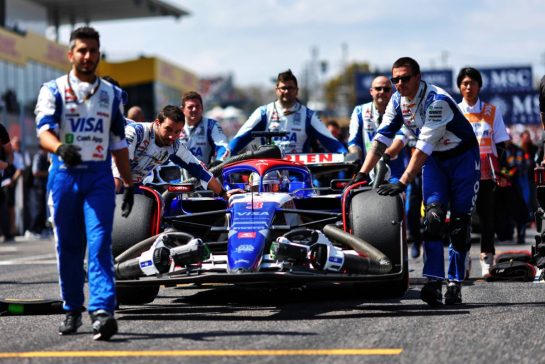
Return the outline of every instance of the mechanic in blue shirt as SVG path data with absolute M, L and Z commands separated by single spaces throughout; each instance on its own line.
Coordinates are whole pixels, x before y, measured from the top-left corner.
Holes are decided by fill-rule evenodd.
M 445 304 L 458 304 L 462 303 L 461 284 L 465 277 L 465 259 L 470 246 L 470 220 L 479 187 L 480 169 L 480 161 L 478 144 L 473 129 L 451 96 L 441 89 L 422 80 L 419 65 L 413 58 L 404 57 L 397 60 L 392 67 L 392 81 L 397 90 L 388 105 L 380 129 L 375 137 L 361 169 L 352 181 L 360 181 L 368 179 L 368 174 L 380 159 L 400 128 L 404 128 L 406 134 L 411 134 L 417 139 L 416 146 L 408 165 L 398 182 L 381 185 L 377 190 L 379 194 L 392 196 L 402 193 L 422 168 L 423 198 L 425 206 L 425 229 L 424 244 L 425 256 L 423 274 L 429 281 L 422 289 L 420 298 L 432 306 L 442 305 L 442 282 L 445 278 L 443 239 L 443 232 L 448 231 L 450 243 L 449 248 L 448 283 L 445 295 Z M 450 224 L 445 226 L 446 214 L 450 208 Z
M 181 108 L 185 117 L 185 124 L 181 138 L 182 143 L 187 147 L 195 157 L 207 165 L 210 165 L 212 158 L 215 163 L 222 161 L 230 156 L 229 144 L 220 124 L 215 120 L 209 118 L 203 117 L 203 103 L 201 95 L 194 91 L 191 91 L 183 95 Z
M 100 59 L 99 35 L 94 28 L 82 27 L 71 32 L 68 58 L 72 66 L 70 73 L 44 84 L 40 90 L 35 110 L 38 135 L 41 147 L 53 154 L 48 181 L 48 186 L 53 204 L 51 213 L 54 222 L 61 292 L 67 314 L 59 328 L 59 333 L 63 335 L 75 333 L 81 324 L 81 314 L 84 303 L 84 257 L 87 246 L 88 252 L 89 312 L 90 312 L 95 340 L 107 340 L 117 332 L 117 323 L 113 316 L 116 305 L 114 274 L 111 240 L 115 203 L 115 194 L 111 166 L 113 158 L 127 187 L 132 185 L 128 160 L 128 153 L 124 130 L 125 120 L 122 113 L 122 90 L 96 76 L 95 72 Z M 132 188 L 128 188 L 122 203 L 123 216 L 127 217 L 131 211 L 133 202 Z
M 341 142 L 336 139 L 313 111 L 301 104 L 297 98 L 298 92 L 298 86 L 296 76 L 289 70 L 278 74 L 276 88 L 277 101 L 260 107 L 254 111 L 229 144 L 232 153 L 236 154 L 249 144 L 254 149 L 265 143 L 265 139 L 252 141 L 251 131 L 279 131 L 288 132 L 287 136 L 273 138 L 274 142 L 282 148 L 285 154 L 311 152 L 310 145 L 312 138 L 317 138 L 328 151 L 338 153 L 347 153 L 346 149 Z
M 224 198 L 228 198 L 233 191 L 226 192 L 220 183 L 206 168 L 180 141 L 180 136 L 184 123 L 184 116 L 179 107 L 172 105 L 166 105 L 152 123 L 128 123 L 125 130 L 128 147 L 131 173 L 133 183 L 138 184 L 155 168 L 170 160 L 182 168 L 186 169 L 189 173 L 198 179 L 202 187 L 213 191 Z M 115 178 L 117 192 L 121 191 L 122 187 L 120 170 L 113 165 L 113 174 Z

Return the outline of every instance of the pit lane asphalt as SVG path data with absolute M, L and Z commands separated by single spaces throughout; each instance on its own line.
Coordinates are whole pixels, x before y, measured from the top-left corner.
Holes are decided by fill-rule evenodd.
M 92 342 L 89 319 L 84 315 L 84 324 L 77 335 L 62 337 L 56 333 L 62 315 L 0 316 L 0 363 L 166 363 L 235 363 L 250 361 L 254 363 L 447 363 L 540 363 L 545 355 L 545 284 L 525 283 L 490 283 L 479 280 L 478 244 L 472 244 L 473 269 L 471 279 L 463 287 L 464 304 L 456 307 L 428 308 L 420 299 L 422 258 L 410 260 L 411 286 L 405 297 L 399 300 L 388 300 L 356 296 L 344 289 L 332 288 L 313 288 L 306 291 L 251 290 L 222 286 L 212 288 L 194 287 L 162 288 L 157 299 L 151 304 L 140 306 L 121 306 L 117 314 L 121 332 L 110 342 Z M 29 298 L 58 298 L 58 289 L 55 258 L 52 240 L 31 241 L 18 239 L 16 243 L 0 243 L 0 297 Z M 534 233 L 529 230 L 526 245 L 497 244 L 498 251 L 523 248 L 529 249 Z M 361 349 L 399 349 L 386 355 L 370 355 Z M 330 351 L 316 353 L 321 349 L 359 349 L 344 355 Z M 46 356 L 28 359 L 8 357 L 25 354 Z M 303 351 L 256 351 L 256 350 L 305 350 Z

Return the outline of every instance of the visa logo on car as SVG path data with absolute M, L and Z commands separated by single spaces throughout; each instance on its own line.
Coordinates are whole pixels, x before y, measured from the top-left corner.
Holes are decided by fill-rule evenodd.
M 265 211 L 251 211 L 246 212 L 237 212 L 236 215 L 239 216 L 261 216 L 265 215 L 265 216 L 269 215 L 269 213 Z
M 103 133 L 103 119 L 96 119 L 92 117 L 90 118 L 69 118 L 70 125 L 71 131 L 78 132 L 98 132 Z

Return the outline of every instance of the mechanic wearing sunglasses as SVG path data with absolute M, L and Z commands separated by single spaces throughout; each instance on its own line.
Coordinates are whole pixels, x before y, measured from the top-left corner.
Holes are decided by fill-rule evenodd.
M 425 206 L 425 221 L 424 249 L 426 258 L 424 262 L 423 275 L 429 279 L 421 291 L 421 299 L 431 306 L 443 305 L 442 283 L 445 278 L 443 237 L 443 232 L 448 231 L 449 247 L 448 283 L 445 295 L 445 304 L 458 304 L 462 303 L 461 284 L 465 277 L 465 259 L 470 246 L 470 220 L 479 187 L 480 169 L 480 161 L 478 144 L 472 127 L 450 95 L 438 87 L 421 80 L 420 67 L 414 59 L 407 57 L 399 58 L 393 65 L 391 81 L 397 89 L 386 109 L 382 123 L 367 155 L 360 171 L 352 180 L 359 181 L 368 179 L 368 175 L 402 127 L 407 135 L 412 135 L 417 139 L 416 146 L 408 165 L 399 181 L 378 186 L 377 192 L 382 195 L 394 196 L 403 192 L 422 168 L 423 198 Z M 450 225 L 445 226 L 446 213 L 450 209 Z
M 372 101 L 355 107 L 351 115 L 349 132 L 348 147 L 350 153 L 357 153 L 360 160 L 364 157 L 369 149 L 382 121 L 387 105 L 392 95 L 392 85 L 389 79 L 385 76 L 379 76 L 374 78 L 371 84 L 370 93 L 372 97 Z M 405 134 L 400 130 L 397 134 L 391 146 L 385 150 L 383 157 L 387 162 L 391 171 L 391 183 L 399 180 L 405 168 L 405 160 L 404 146 L 407 142 Z

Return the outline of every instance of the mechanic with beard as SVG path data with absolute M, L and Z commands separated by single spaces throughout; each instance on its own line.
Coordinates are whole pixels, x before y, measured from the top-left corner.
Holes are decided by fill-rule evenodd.
M 442 305 L 442 282 L 445 278 L 443 238 L 443 232 L 448 232 L 450 242 L 449 249 L 448 282 L 445 298 L 445 304 L 458 304 L 462 303 L 461 284 L 465 277 L 465 258 L 470 246 L 470 220 L 479 186 L 480 170 L 479 148 L 473 129 L 451 96 L 441 89 L 421 80 L 420 66 L 413 58 L 404 57 L 397 60 L 392 67 L 392 81 L 397 90 L 388 104 L 382 123 L 367 155 L 360 171 L 354 178 L 352 183 L 369 179 L 368 175 L 402 127 L 406 134 L 411 134 L 417 139 L 416 146 L 408 165 L 398 182 L 384 184 L 378 187 L 377 192 L 382 195 L 394 196 L 403 193 L 422 168 L 423 198 L 425 206 L 425 224 L 424 247 L 425 255 L 423 275 L 429 279 L 421 291 L 421 299 L 431 306 Z M 446 213 L 450 209 L 450 225 L 445 226 Z
M 381 123 L 388 103 L 392 95 L 392 86 L 390 80 L 384 76 L 378 76 L 372 82 L 370 92 L 373 100 L 368 103 L 356 106 L 351 116 L 350 123 L 348 148 L 350 153 L 357 153 L 360 160 L 364 158 Z M 397 181 L 401 176 L 405 168 L 405 157 L 404 146 L 407 141 L 407 137 L 399 130 L 391 146 L 386 149 L 383 156 L 391 170 L 391 181 Z
M 169 159 L 198 179 L 203 188 L 209 189 L 224 198 L 228 198 L 233 191 L 225 192 L 221 184 L 185 146 L 181 144 L 179 137 L 184 125 L 184 115 L 178 106 L 166 105 L 153 122 L 137 123 L 130 123 L 124 128 L 128 145 L 130 165 L 130 169 L 132 173 L 132 181 L 138 185 L 154 168 L 163 164 Z M 116 191 L 120 192 L 123 186 L 120 179 L 120 173 L 114 164 L 112 165 L 116 186 Z
M 96 69 L 100 60 L 99 35 L 95 29 L 88 27 L 80 27 L 71 32 L 68 57 L 73 69 L 68 74 L 44 84 L 41 88 L 35 110 L 38 135 L 41 147 L 53 154 L 48 181 L 56 241 L 61 292 L 67 314 L 59 329 L 61 335 L 74 334 L 81 325 L 81 314 L 84 302 L 84 258 L 86 246 L 88 250 L 89 313 L 90 312 L 95 340 L 107 340 L 118 331 L 117 324 L 113 315 L 116 304 L 114 274 L 111 240 L 115 203 L 115 193 L 111 167 L 113 158 L 127 188 L 132 185 L 128 160 L 128 153 L 124 130 L 125 120 L 122 107 L 122 90 L 96 76 Z M 127 217 L 131 211 L 133 202 L 132 188 L 128 188 L 122 203 L 123 216 Z
M 185 124 L 181 138 L 182 143 L 187 147 L 195 157 L 207 165 L 210 165 L 212 157 L 215 165 L 229 157 L 230 151 L 227 139 L 219 123 L 215 120 L 203 117 L 203 104 L 201 95 L 196 92 L 192 91 L 183 95 L 181 108 L 185 118 Z
M 315 112 L 302 105 L 297 98 L 298 92 L 297 80 L 290 69 L 277 75 L 276 90 L 277 101 L 257 108 L 251 115 L 231 141 L 229 145 L 232 153 L 236 154 L 249 144 L 253 150 L 266 141 L 252 140 L 251 131 L 268 131 L 289 132 L 286 137 L 274 138 L 275 144 L 280 144 L 285 153 L 303 153 L 310 152 L 310 145 L 312 138 L 317 139 L 328 151 L 336 153 L 346 153 L 346 149 L 341 142 L 336 139 L 318 117 Z

